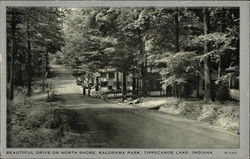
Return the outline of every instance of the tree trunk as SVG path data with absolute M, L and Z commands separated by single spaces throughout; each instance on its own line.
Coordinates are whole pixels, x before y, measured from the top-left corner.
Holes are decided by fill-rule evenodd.
M 44 94 L 45 90 L 45 72 L 43 70 L 42 81 L 42 91 Z
M 120 90 L 120 86 L 119 77 L 119 73 L 120 72 L 116 71 L 116 86 L 117 90 Z
M 179 38 L 179 14 L 178 9 L 175 14 L 175 30 L 176 28 L 175 33 L 175 41 L 176 39 L 175 44 L 175 51 L 176 53 L 180 51 Z M 179 88 L 176 88 L 176 97 L 182 98 L 181 97 L 181 84 L 180 84 L 177 86 L 175 86 Z M 182 71 L 180 75 L 181 77 L 182 75 Z
M 139 91 L 139 78 L 137 78 L 136 81 L 136 90 Z
M 90 96 L 91 91 L 90 78 L 88 76 L 88 96 Z
M 99 90 L 98 77 L 96 77 L 96 84 L 95 91 L 99 91 Z
M 147 96 L 147 81 L 146 83 L 147 79 L 147 55 L 145 51 L 144 50 L 144 43 L 142 39 L 140 39 L 138 43 L 139 43 L 139 50 L 142 57 L 141 69 L 142 85 L 142 96 Z M 141 34 L 139 30 L 139 37 L 141 37 Z
M 166 88 L 166 97 L 169 97 L 171 92 L 170 93 L 171 89 L 169 91 L 169 86 L 166 86 L 165 90 Z M 170 85 L 170 87 L 171 87 L 171 86 Z
M 180 51 L 179 38 L 179 13 L 180 12 L 176 11 L 175 18 L 175 30 L 176 28 L 175 33 L 175 52 L 179 52 Z
M 171 86 L 171 93 L 174 98 L 175 96 L 175 88 L 173 83 Z
M 83 89 L 83 95 L 86 95 L 86 91 L 84 86 Z
M 204 74 L 205 86 L 205 90 L 204 101 L 211 101 L 211 74 L 209 66 L 209 59 L 208 57 L 204 59 Z
M 146 84 L 147 78 L 146 79 L 147 76 L 147 70 L 146 61 L 144 61 L 141 67 L 142 81 L 142 96 L 147 96 L 147 82 Z
M 48 64 L 49 64 L 48 57 L 48 51 L 46 51 L 45 56 L 45 72 L 48 72 L 49 71 Z
M 210 60 L 209 56 L 208 56 L 204 58 L 204 74 L 205 86 L 205 90 L 204 101 L 211 101 L 211 78 L 210 65 L 209 67 Z M 204 35 L 205 35 L 209 34 L 210 28 L 210 21 L 209 12 L 207 8 L 205 8 L 203 9 L 204 19 Z M 208 42 L 204 42 L 204 54 L 206 54 L 209 50 L 209 44 Z
M 200 87 L 199 80 L 199 75 L 197 75 L 197 87 L 196 85 L 197 89 L 197 97 L 199 97 L 199 85 Z
M 88 90 L 88 96 L 90 96 L 91 91 L 91 87 L 89 85 Z
M 177 9 L 176 12 L 174 16 L 175 31 L 174 35 L 175 33 L 175 53 L 179 52 L 180 51 L 179 38 L 179 12 Z M 170 88 L 170 92 L 172 92 L 172 96 L 176 97 L 178 96 L 177 94 L 177 90 L 176 85 L 175 83 L 171 85 Z M 172 72 L 170 75 L 171 76 L 173 76 Z
M 83 79 L 82 85 L 81 85 L 83 90 L 81 91 L 83 91 L 82 94 L 85 95 L 86 95 L 85 84 Z
M 10 81 L 9 94 L 9 98 L 7 99 L 12 100 L 13 100 L 14 96 L 14 92 L 15 76 L 15 61 L 16 45 L 16 35 L 15 37 L 16 31 L 16 23 L 13 21 L 15 20 L 14 15 L 12 15 L 11 32 L 12 40 L 11 38 L 12 42 L 11 41 L 12 45 L 11 52 L 10 71 Z
M 178 85 L 174 84 L 174 97 L 178 97 L 177 90 L 177 86 Z
M 31 63 L 32 60 L 31 57 L 32 59 L 31 54 L 31 42 L 30 31 L 30 27 L 29 16 L 28 14 L 27 27 L 27 36 L 28 40 L 27 49 L 28 47 L 27 56 L 27 73 L 28 77 L 27 82 L 27 96 L 31 96 L 32 91 L 31 87 L 32 81 L 32 73 L 31 68 L 32 70 Z
M 42 62 L 43 66 L 42 65 L 43 69 L 43 73 L 42 77 L 43 75 L 42 80 L 42 90 L 44 94 L 45 91 L 45 81 L 46 71 L 45 64 L 46 66 L 45 61 L 46 54 L 45 56 L 46 53 L 43 54 Z
M 126 71 L 123 71 L 123 80 L 122 85 L 123 83 L 122 94 L 122 100 L 125 100 L 126 98 L 127 91 L 126 93 L 127 89 L 126 80 Z
M 178 91 L 179 95 L 179 98 L 181 98 L 181 94 L 182 84 L 179 84 L 179 89 L 178 87 L 179 93 Z
M 133 74 L 132 81 L 132 93 L 133 95 L 136 94 L 136 84 L 135 71 L 133 69 L 133 73 L 131 74 Z
M 219 79 L 221 76 L 221 55 L 219 54 L 218 68 L 218 75 L 217 79 Z
M 224 9 L 222 7 L 221 14 L 221 24 L 220 28 L 222 33 L 225 32 L 226 28 L 225 23 L 225 19 L 226 13 Z M 219 48 L 217 48 L 219 57 L 218 66 L 218 75 L 217 79 L 219 79 L 221 76 L 221 53 L 219 52 Z

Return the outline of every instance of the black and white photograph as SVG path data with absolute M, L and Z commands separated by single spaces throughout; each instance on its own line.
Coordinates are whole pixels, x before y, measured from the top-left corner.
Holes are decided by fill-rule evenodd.
M 115 149 L 132 149 L 136 151 L 125 152 L 138 155 L 143 152 L 135 150 L 143 149 L 151 151 L 144 151 L 144 155 L 151 154 L 171 155 L 176 148 L 183 151 L 174 151 L 175 155 L 180 154 L 208 155 L 213 153 L 207 149 L 239 149 L 241 132 L 240 121 L 240 79 L 242 75 L 240 71 L 240 21 L 240 7 L 215 6 L 193 7 L 186 6 L 178 7 L 159 6 L 139 7 L 117 7 L 113 6 L 93 7 L 19 6 L 6 6 L 6 53 L 5 57 L 6 67 L 6 149 L 50 148 L 57 149 L 64 148 L 65 152 L 60 152 L 74 155 L 73 151 L 66 152 L 67 148 L 110 150 L 103 152 L 92 153 L 116 154 L 120 155 L 124 152 L 111 151 Z M 13 151 L 8 154 L 17 154 L 22 152 Z M 229 150 L 228 154 L 237 153 Z M 161 151 L 152 151 L 155 149 L 161 149 Z M 188 152 L 184 149 L 193 149 Z

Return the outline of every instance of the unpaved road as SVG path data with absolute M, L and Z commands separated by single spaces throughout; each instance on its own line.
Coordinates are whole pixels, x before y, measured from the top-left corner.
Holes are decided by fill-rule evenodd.
M 63 110 L 67 112 L 72 112 L 74 113 L 69 113 L 68 120 L 70 120 L 70 127 L 72 127 L 71 132 L 66 132 L 76 135 L 86 135 L 90 136 L 87 142 L 83 147 L 95 147 L 118 148 L 239 148 L 239 136 L 237 135 L 226 133 L 220 130 L 206 126 L 187 120 L 167 115 L 158 111 L 136 108 L 131 106 L 115 104 L 91 97 L 83 96 L 81 87 L 76 85 L 75 79 L 72 75 L 72 71 L 61 66 L 53 66 L 56 72 L 56 77 L 54 81 L 54 86 L 63 106 Z

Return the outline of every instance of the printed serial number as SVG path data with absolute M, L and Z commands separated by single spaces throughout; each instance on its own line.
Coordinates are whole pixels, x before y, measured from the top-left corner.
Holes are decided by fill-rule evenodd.
M 225 154 L 237 154 L 237 152 L 233 151 L 227 151 L 229 152 L 225 152 Z

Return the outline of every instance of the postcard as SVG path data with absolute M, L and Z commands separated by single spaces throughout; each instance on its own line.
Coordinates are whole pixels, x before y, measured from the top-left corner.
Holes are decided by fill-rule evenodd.
M 1 95 L 1 158 L 124 158 L 204 158 L 245 159 L 249 157 L 249 3 L 241 1 L 108 1 L 2 1 L 0 7 Z

